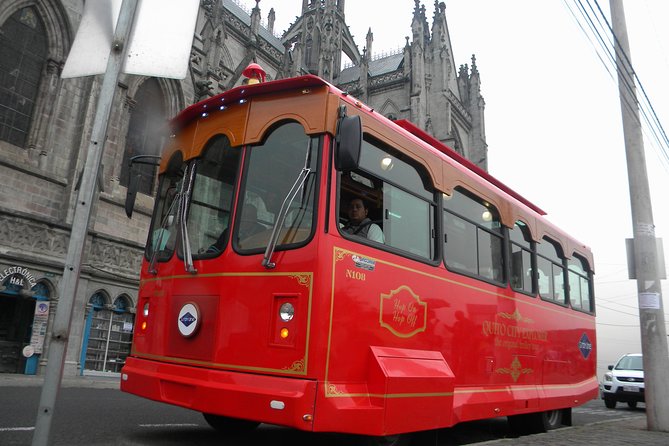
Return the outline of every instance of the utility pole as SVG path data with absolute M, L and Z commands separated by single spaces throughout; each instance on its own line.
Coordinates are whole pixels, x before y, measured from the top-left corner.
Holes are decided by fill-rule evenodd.
M 49 442 L 51 425 L 56 401 L 61 382 L 70 331 L 71 318 L 78 287 L 83 254 L 99 171 L 113 99 L 122 65 L 128 39 L 139 0 L 123 0 L 113 38 L 109 57 L 100 92 L 87 156 L 76 203 L 67 255 L 60 290 L 60 295 L 50 341 L 48 359 L 44 383 L 41 394 L 32 445 L 37 446 L 46 446 Z
M 632 65 L 622 0 L 610 0 L 619 88 L 626 153 L 634 239 L 634 254 L 636 272 L 642 351 L 643 355 L 647 425 L 649 430 L 669 432 L 669 380 L 667 376 L 669 369 L 669 356 L 662 300 L 660 276 L 658 269 L 657 249 L 639 113 L 636 95 L 634 71 Z

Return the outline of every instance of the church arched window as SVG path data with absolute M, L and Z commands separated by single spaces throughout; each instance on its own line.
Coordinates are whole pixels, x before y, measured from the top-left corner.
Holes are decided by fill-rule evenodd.
M 35 107 L 41 77 L 47 54 L 47 41 L 45 27 L 35 8 L 31 7 L 26 7 L 16 12 L 0 26 L 0 140 L 8 142 L 19 147 L 25 147 Z
M 135 96 L 135 106 L 131 113 L 130 121 L 126 138 L 126 144 L 120 178 L 120 184 L 124 186 L 128 185 L 130 173 L 128 164 L 131 157 L 138 155 L 159 155 L 164 142 L 162 138 L 166 119 L 162 90 L 157 79 L 149 77 L 139 88 Z M 139 184 L 139 192 L 149 195 L 152 193 L 156 169 L 154 165 L 138 164 L 133 167 L 133 174 L 141 171 L 141 178 Z

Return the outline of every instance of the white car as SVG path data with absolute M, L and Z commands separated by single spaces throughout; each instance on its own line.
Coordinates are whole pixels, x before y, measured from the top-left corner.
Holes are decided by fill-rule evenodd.
M 626 402 L 630 408 L 635 408 L 640 401 L 645 403 L 644 382 L 644 376 L 642 354 L 625 354 L 615 365 L 608 365 L 608 371 L 604 374 L 604 379 L 600 384 L 601 396 L 604 401 L 606 407 L 612 409 L 616 407 L 617 402 Z

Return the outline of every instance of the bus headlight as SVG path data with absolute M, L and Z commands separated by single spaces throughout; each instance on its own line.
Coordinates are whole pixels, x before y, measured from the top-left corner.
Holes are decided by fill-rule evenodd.
M 140 328 L 142 332 L 146 331 L 148 325 L 147 318 L 148 320 L 149 310 L 149 302 L 145 302 L 145 303 L 142 310 L 142 314 Z
M 287 322 L 292 320 L 294 316 L 294 307 L 291 303 L 287 302 L 284 302 L 280 307 L 279 311 L 279 315 L 282 321 Z

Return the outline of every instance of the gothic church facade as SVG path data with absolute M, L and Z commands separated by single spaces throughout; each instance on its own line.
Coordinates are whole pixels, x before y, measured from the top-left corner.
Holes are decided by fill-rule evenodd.
M 302 13 L 279 37 L 274 28 L 276 11 L 270 9 L 265 22 L 261 17 L 261 0 L 249 12 L 233 0 L 201 0 L 187 78 L 180 80 L 122 75 L 116 89 L 99 179 L 99 191 L 93 206 L 77 295 L 75 299 L 64 375 L 118 373 L 130 348 L 140 264 L 153 204 L 155 172 L 141 186 L 133 219 L 125 217 L 123 205 L 128 177 L 127 159 L 136 154 L 159 154 L 162 143 L 160 129 L 164 122 L 192 103 L 241 84 L 243 70 L 251 61 L 260 64 L 267 72 L 269 80 L 309 73 L 317 74 L 393 119 L 409 119 L 486 170 L 488 166 L 484 126 L 484 104 L 475 60 L 456 69 L 447 26 L 445 4 L 435 2 L 431 26 L 419 1 L 407 9 L 408 35 L 404 50 L 379 58 L 372 57 L 373 37 L 370 29 L 361 52 L 345 24 L 345 0 L 302 0 Z M 54 315 L 58 307 L 60 287 L 81 174 L 85 162 L 101 81 L 101 76 L 64 79 L 59 77 L 85 10 L 83 0 L 22 0 L 0 3 L 0 373 L 43 374 Z M 344 56 L 353 64 L 344 68 Z

